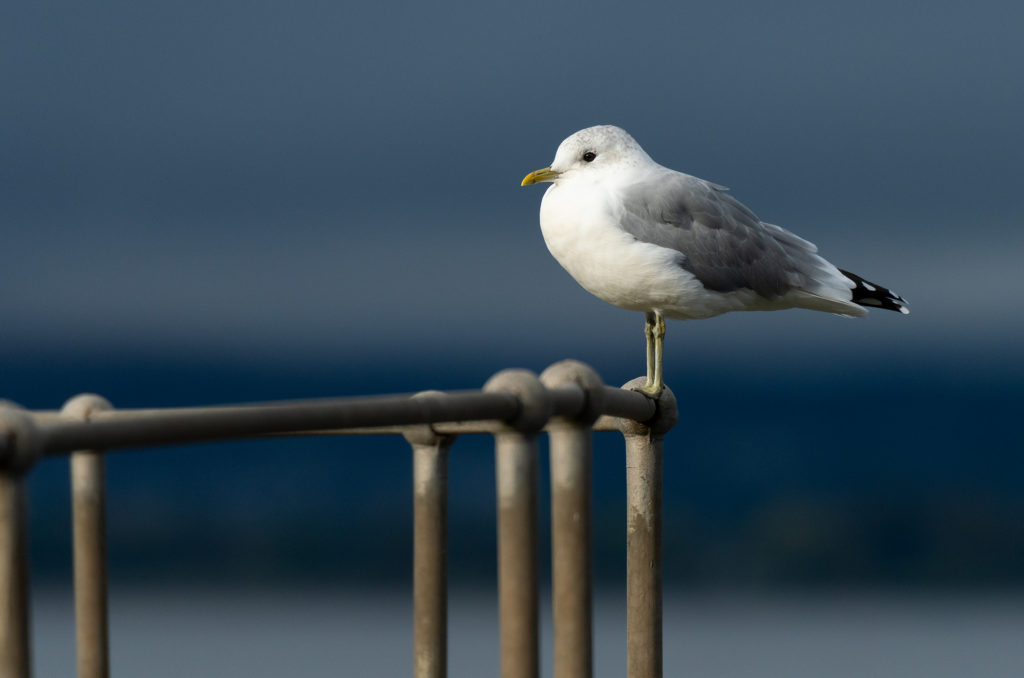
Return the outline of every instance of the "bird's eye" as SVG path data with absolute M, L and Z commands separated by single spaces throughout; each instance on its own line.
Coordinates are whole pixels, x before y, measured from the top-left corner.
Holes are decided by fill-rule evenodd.
M 596 152 L 588 151 L 583 154 L 582 159 L 586 162 L 592 162 L 597 156 Z

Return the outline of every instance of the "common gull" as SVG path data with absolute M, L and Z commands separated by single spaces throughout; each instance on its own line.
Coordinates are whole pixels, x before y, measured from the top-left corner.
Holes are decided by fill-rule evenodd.
M 838 268 L 817 254 L 817 246 L 777 226 L 763 222 L 721 186 L 659 165 L 621 128 L 606 125 L 583 129 L 561 142 L 551 166 L 529 173 L 521 185 L 550 182 L 540 208 L 540 226 L 549 251 L 584 289 L 613 305 L 645 313 L 647 376 L 642 391 L 656 398 L 663 389 L 664 318 L 701 319 L 732 311 L 773 310 L 804 308 L 854 317 L 867 315 L 867 306 L 909 313 L 904 299 L 882 286 Z

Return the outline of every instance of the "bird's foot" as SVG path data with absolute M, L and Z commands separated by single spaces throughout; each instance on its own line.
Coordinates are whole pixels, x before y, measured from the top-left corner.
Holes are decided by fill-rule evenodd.
M 642 386 L 632 389 L 647 396 L 652 399 L 658 400 L 664 388 L 664 383 L 656 383 L 649 380 Z

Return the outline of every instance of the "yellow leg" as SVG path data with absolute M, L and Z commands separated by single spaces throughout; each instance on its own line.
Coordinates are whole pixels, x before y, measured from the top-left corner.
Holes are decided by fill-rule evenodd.
M 664 387 L 663 374 L 663 363 L 664 341 L 666 333 L 666 326 L 662 316 L 658 314 L 655 329 L 655 381 L 654 385 L 657 394 L 660 394 Z
M 663 377 L 663 351 L 666 328 L 664 321 L 661 315 L 657 313 L 647 313 L 645 327 L 647 370 L 646 384 L 638 390 L 656 399 L 664 388 Z
M 651 389 L 654 384 L 655 360 L 655 348 L 654 333 L 656 324 L 651 316 L 652 315 L 648 315 L 645 324 L 644 332 L 646 343 L 646 382 L 643 388 L 645 392 Z

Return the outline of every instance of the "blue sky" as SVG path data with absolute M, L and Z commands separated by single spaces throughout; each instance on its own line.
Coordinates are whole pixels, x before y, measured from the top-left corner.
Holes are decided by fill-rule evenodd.
M 9 353 L 106 347 L 292 360 L 341 352 L 460 355 L 479 348 L 546 360 L 581 354 L 594 358 L 635 349 L 641 318 L 589 298 L 547 255 L 536 223 L 541 191 L 518 188 L 522 174 L 549 163 L 561 138 L 593 123 L 625 126 L 662 163 L 727 185 L 759 215 L 816 242 L 833 262 L 895 289 L 911 301 L 911 318 L 878 313 L 859 323 L 801 312 L 726 318 L 671 327 L 668 348 L 705 353 L 746 346 L 752 334 L 769 349 L 804 341 L 812 351 L 858 347 L 929 354 L 957 349 L 1020 358 L 1021 157 L 1024 149 L 1021 27 L 1024 11 L 1015 3 L 839 3 L 706 3 L 675 6 L 564 3 L 491 7 L 469 2 L 440 5 L 349 3 L 245 3 L 228 1 L 159 7 L 59 2 L 8 7 L 0 24 L 0 62 L 8 94 L 0 103 L 0 216 L 8 255 L 2 274 L 0 347 Z

